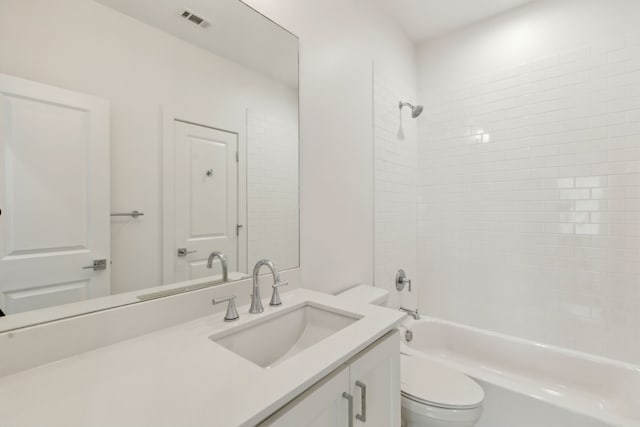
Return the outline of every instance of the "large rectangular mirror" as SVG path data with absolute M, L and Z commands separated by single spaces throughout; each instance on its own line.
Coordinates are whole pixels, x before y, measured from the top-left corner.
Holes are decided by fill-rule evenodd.
M 0 0 L 0 323 L 0 331 L 58 316 L 56 307 L 73 305 L 79 311 L 86 302 L 87 311 L 153 298 L 202 286 L 211 286 L 224 282 L 221 256 L 208 257 L 215 251 L 225 255 L 228 281 L 244 278 L 259 258 L 270 258 L 281 271 L 299 266 L 298 169 L 298 38 L 238 0 Z

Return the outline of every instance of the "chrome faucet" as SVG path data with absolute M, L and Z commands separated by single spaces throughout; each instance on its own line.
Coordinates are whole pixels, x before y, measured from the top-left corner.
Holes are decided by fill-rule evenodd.
M 209 256 L 207 264 L 207 268 L 211 269 L 214 258 L 219 258 L 221 263 L 222 269 L 223 282 L 228 282 L 228 268 L 226 256 L 222 253 L 218 251 L 213 251 Z
M 399 310 L 404 312 L 408 314 L 408 315 L 412 317 L 416 320 L 420 320 L 420 316 L 418 312 L 418 309 L 414 310 L 407 309 L 402 307 L 400 307 Z
M 255 314 L 258 313 L 262 313 L 264 310 L 261 300 L 260 296 L 260 292 L 258 284 L 259 277 L 259 273 L 262 266 L 267 266 L 270 270 L 273 276 L 274 281 L 274 285 L 280 283 L 280 277 L 278 272 L 273 264 L 270 260 L 266 259 L 260 259 L 256 264 L 253 270 L 253 291 L 251 297 L 251 303 L 249 313 Z

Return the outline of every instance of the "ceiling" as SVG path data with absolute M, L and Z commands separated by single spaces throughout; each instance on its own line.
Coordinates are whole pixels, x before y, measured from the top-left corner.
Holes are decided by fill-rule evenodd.
M 253 69 L 294 88 L 298 86 L 298 42 L 297 38 L 238 0 L 135 0 L 96 0 L 96 1 L 202 48 Z M 212 22 L 209 28 L 204 29 L 187 22 L 179 16 L 186 8 Z
M 474 23 L 527 3 L 534 0 L 372 0 L 387 14 L 391 16 L 403 29 L 413 42 L 420 43 L 448 32 Z

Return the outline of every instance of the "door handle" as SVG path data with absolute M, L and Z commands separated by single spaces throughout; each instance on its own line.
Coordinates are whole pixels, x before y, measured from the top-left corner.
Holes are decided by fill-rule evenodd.
M 366 419 L 367 407 L 366 403 L 367 395 L 367 385 L 359 381 L 355 381 L 355 385 L 361 389 L 361 414 L 357 415 L 356 414 L 356 419 L 360 420 L 361 422 L 366 423 Z
M 82 269 L 92 269 L 95 271 L 106 270 L 107 266 L 107 260 L 105 259 L 100 259 L 96 260 L 93 260 L 93 264 L 91 265 L 82 267 Z
M 192 251 L 188 251 L 187 248 L 178 248 L 177 251 L 177 255 L 180 257 L 184 257 L 190 254 L 198 252 L 196 250 Z
M 348 401 L 348 427 L 353 427 L 353 397 L 349 393 L 343 392 L 342 397 Z

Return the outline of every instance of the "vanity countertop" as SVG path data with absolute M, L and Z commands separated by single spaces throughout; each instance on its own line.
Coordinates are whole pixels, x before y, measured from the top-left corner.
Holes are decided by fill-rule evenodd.
M 247 314 L 248 306 L 239 306 L 240 320 L 225 324 L 222 313 L 218 313 L 15 374 L 0 378 L 0 425 L 9 427 L 58 426 L 70 427 L 113 426 L 123 427 L 128 426 L 217 426 L 226 427 L 255 425 L 399 324 L 405 315 L 397 311 L 371 305 L 354 303 L 345 299 L 304 289 L 298 289 L 282 294 L 283 306 L 271 308 L 266 300 L 264 314 Z M 285 361 L 271 368 L 261 368 L 209 339 L 211 335 L 233 328 L 260 322 L 262 318 L 304 303 L 312 303 L 361 316 L 359 320 Z

